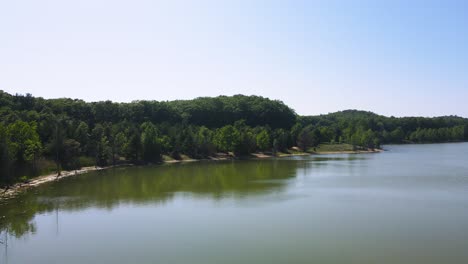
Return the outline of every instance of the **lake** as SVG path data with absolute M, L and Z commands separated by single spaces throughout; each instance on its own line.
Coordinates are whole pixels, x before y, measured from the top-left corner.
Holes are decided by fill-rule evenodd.
M 0 263 L 16 264 L 31 263 L 39 264 L 68 263 L 172 263 L 208 264 L 233 263 L 360 263 L 468 263 L 468 143 L 400 145 L 385 146 L 386 152 L 375 154 L 349 154 L 310 156 L 258 160 L 207 162 L 121 168 L 75 176 L 41 186 L 0 204 Z

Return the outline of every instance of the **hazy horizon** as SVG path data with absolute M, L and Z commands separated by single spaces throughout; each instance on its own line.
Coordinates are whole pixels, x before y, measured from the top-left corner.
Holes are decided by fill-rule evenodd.
M 468 4 L 461 1 L 394 1 L 390 3 L 338 1 L 289 1 L 285 3 L 278 1 L 159 1 L 139 0 L 130 2 L 105 0 L 99 2 L 87 0 L 78 2 L 17 0 L 0 3 L 0 89 L 12 94 L 18 93 L 47 98 L 73 98 L 89 101 L 177 100 L 240 94 L 261 96 L 282 101 L 301 115 L 315 115 L 351 109 L 364 110 L 387 116 L 439 116 L 454 115 L 468 117 L 468 107 L 462 108 L 468 95 L 468 30 L 464 25 L 468 25 Z

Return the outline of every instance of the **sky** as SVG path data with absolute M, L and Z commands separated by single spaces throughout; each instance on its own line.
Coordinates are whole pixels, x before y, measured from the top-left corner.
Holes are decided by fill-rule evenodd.
M 89 101 L 111 100 L 115 101 L 192 99 L 197 97 L 241 94 L 262 96 L 283 101 L 301 115 L 315 115 L 349 109 L 366 110 L 389 116 L 424 116 L 457 115 L 468 118 L 468 1 L 398 1 L 344 1 L 294 1 L 216 0 L 182 1 L 134 0 L 130 1 L 110 0 L 82 0 L 78 1 L 48 0 L 0 0 L 0 89 L 10 93 L 28 93 L 46 98 L 77 98 Z

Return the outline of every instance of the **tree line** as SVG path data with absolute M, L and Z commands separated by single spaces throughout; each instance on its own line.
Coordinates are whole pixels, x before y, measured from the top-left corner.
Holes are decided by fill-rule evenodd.
M 43 173 L 94 165 L 103 166 L 125 162 L 140 163 L 156 163 L 162 160 L 164 155 L 177 159 L 185 155 L 194 158 L 206 158 L 222 152 L 238 156 L 247 155 L 254 152 L 288 152 L 294 145 L 306 152 L 322 143 L 348 143 L 357 148 L 377 148 L 382 144 L 394 143 L 463 141 L 468 139 L 468 119 L 454 116 L 431 118 L 412 117 L 408 118 L 385 117 L 368 112 L 352 110 L 317 116 L 299 116 L 290 108 L 280 101 L 254 96 L 241 95 L 197 98 L 192 100 L 164 101 L 136 101 L 129 103 L 118 103 L 107 101 L 90 103 L 74 99 L 46 99 L 29 95 L 12 95 L 0 90 L 0 183 L 8 184 Z

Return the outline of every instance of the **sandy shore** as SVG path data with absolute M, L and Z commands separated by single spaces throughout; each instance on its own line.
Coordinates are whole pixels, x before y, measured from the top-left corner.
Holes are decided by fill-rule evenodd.
M 373 153 L 377 153 L 385 151 L 382 149 L 375 149 L 373 150 L 366 150 L 348 151 L 332 151 L 312 152 L 311 154 L 325 155 L 328 154 L 358 154 Z
M 18 194 L 23 191 L 28 189 L 45 183 L 62 179 L 71 176 L 82 174 L 93 171 L 104 170 L 113 166 L 107 167 L 97 167 L 93 166 L 91 167 L 84 167 L 80 169 L 71 171 L 62 171 L 60 176 L 57 176 L 57 173 L 50 174 L 41 176 L 31 179 L 26 182 L 17 183 L 13 185 L 6 189 L 0 189 L 0 200 L 10 198 Z
M 26 190 L 40 185 L 45 183 L 59 180 L 68 177 L 83 174 L 88 172 L 108 169 L 115 166 L 99 167 L 91 166 L 93 167 L 84 167 L 78 170 L 66 171 L 62 171 L 60 177 L 55 173 L 36 177 L 25 182 L 17 183 L 6 189 L 0 189 L 0 200 L 11 198 Z M 239 158 L 242 159 L 261 159 L 279 157 L 303 156 L 310 155 L 343 154 L 351 154 L 374 153 L 382 152 L 382 149 L 377 149 L 373 150 L 345 151 L 328 152 L 296 153 L 279 153 L 275 156 L 263 153 L 253 153 L 249 156 Z M 238 158 L 231 155 L 223 154 L 214 157 L 210 157 L 206 159 L 194 159 L 172 160 L 163 161 L 162 164 L 170 164 L 187 162 L 206 161 L 214 161 L 233 160 Z M 131 166 L 131 164 L 127 164 L 123 165 L 118 165 L 115 167 L 122 166 Z

